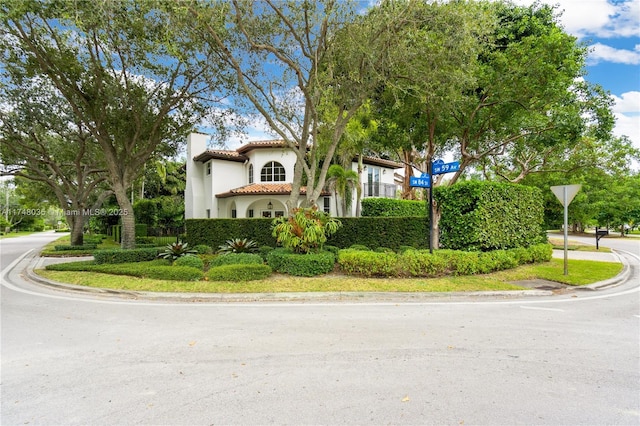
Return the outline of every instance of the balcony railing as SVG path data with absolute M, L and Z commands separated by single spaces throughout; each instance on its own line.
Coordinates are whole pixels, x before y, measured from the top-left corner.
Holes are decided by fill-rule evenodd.
M 363 183 L 363 190 L 362 194 L 363 198 L 366 197 L 397 198 L 397 185 L 393 184 L 379 183 Z

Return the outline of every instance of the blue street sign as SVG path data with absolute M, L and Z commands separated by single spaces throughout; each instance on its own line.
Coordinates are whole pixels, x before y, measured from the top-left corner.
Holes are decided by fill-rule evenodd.
M 442 174 L 459 171 L 460 165 L 458 161 L 447 163 L 443 163 L 442 160 L 438 160 L 432 163 L 432 175 Z
M 410 187 L 430 188 L 430 178 L 428 174 L 424 174 L 420 177 L 410 177 Z

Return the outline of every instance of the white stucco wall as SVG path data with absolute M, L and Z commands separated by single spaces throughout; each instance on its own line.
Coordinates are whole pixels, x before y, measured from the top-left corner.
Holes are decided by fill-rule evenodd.
M 209 136 L 201 133 L 191 133 L 187 139 L 186 179 L 185 198 L 185 219 L 198 218 L 205 218 L 205 205 L 206 195 L 204 187 L 204 164 L 199 162 L 193 161 L 193 157 L 205 151 Z

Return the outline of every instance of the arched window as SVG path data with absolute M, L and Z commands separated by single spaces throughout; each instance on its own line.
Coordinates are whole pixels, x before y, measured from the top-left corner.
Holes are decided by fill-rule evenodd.
M 248 175 L 249 180 L 249 184 L 252 184 L 254 181 L 254 169 L 252 164 L 250 164 L 249 169 L 249 177 Z
M 280 163 L 272 161 L 268 163 L 262 168 L 261 173 L 261 182 L 282 182 L 286 180 L 285 169 Z

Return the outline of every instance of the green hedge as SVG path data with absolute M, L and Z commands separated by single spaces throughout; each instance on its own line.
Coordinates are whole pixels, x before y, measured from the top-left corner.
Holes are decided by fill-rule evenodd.
M 272 251 L 267 255 L 267 261 L 269 266 L 276 272 L 297 276 L 314 276 L 329 273 L 334 269 L 335 263 L 335 257 L 333 253 L 325 251 L 317 253 L 296 254 L 288 249 L 279 248 Z
M 434 277 L 446 275 L 465 275 L 482 274 L 512 268 L 525 263 L 550 261 L 552 253 L 552 246 L 548 244 L 539 244 L 525 248 L 519 248 L 486 252 L 474 252 L 447 250 L 437 250 L 432 253 L 426 250 L 407 250 L 399 254 L 387 252 L 378 252 L 349 249 L 341 250 L 338 255 L 338 263 L 343 271 L 348 274 L 370 277 Z
M 86 271 L 118 275 L 123 275 L 155 279 L 185 281 L 198 281 L 204 277 L 203 271 L 189 266 L 179 266 L 163 265 L 153 262 L 120 263 L 118 264 L 98 264 L 92 261 L 82 261 L 80 262 L 75 262 L 47 265 L 46 270 L 67 271 Z
M 199 269 L 201 270 L 204 269 L 204 264 L 203 260 L 196 256 L 186 255 L 188 256 L 183 256 L 176 259 L 173 263 L 174 266 L 187 266 Z
M 450 187 L 438 187 L 434 189 L 434 197 L 437 201 L 441 212 L 441 218 L 439 222 L 440 240 L 440 247 L 461 250 L 480 250 L 485 251 L 527 246 L 546 241 L 543 225 L 544 218 L 543 199 L 540 189 L 521 185 L 475 181 L 459 183 Z
M 219 255 L 212 259 L 210 263 L 210 267 L 216 267 L 224 265 L 259 264 L 263 264 L 264 260 L 262 256 L 258 254 L 246 253 L 228 253 Z
M 361 215 L 364 217 L 402 217 L 417 216 L 424 217 L 427 213 L 426 201 L 403 200 L 384 198 L 365 198 L 361 200 L 362 207 L 362 211 Z
M 207 278 L 211 281 L 229 281 L 240 282 L 245 281 L 258 280 L 267 278 L 271 275 L 272 271 L 270 266 L 262 264 L 245 264 L 241 265 L 235 264 L 230 264 L 211 268 L 207 274 Z
M 427 234 L 428 226 L 427 217 L 362 217 L 360 218 L 341 218 L 342 226 L 336 233 L 328 239 L 327 244 L 343 248 L 347 248 L 355 244 L 363 245 L 371 249 L 375 249 L 379 247 L 385 247 L 397 250 L 402 246 L 410 246 L 418 248 L 428 248 Z
M 191 246 L 203 244 L 213 247 L 218 247 L 225 244 L 227 240 L 235 238 L 247 238 L 253 240 L 260 246 L 267 245 L 265 246 L 276 247 L 276 240 L 271 234 L 271 227 L 272 219 L 255 218 L 249 219 L 190 219 L 185 221 L 186 225 L 186 235 L 185 240 Z
M 354 244 L 361 244 L 371 248 L 386 247 L 396 250 L 403 246 L 411 246 L 417 248 L 424 248 L 428 247 L 427 236 L 427 217 L 377 217 L 341 218 L 342 226 L 336 233 L 329 238 L 326 244 L 340 248 L 347 248 Z M 257 242 L 259 246 L 277 247 L 275 238 L 271 236 L 271 219 L 190 219 L 186 221 L 187 235 L 185 240 L 192 246 L 203 244 L 215 247 L 224 244 L 227 239 L 238 237 L 249 238 Z
M 61 251 L 80 250 L 92 250 L 96 249 L 97 245 L 98 244 L 85 244 L 81 245 L 55 245 L 54 247 L 55 251 Z
M 100 250 L 94 252 L 94 258 L 97 264 L 103 264 L 107 263 L 111 264 L 148 261 L 155 259 L 162 250 L 158 248 L 141 248 L 137 249 L 122 250 L 120 249 Z

